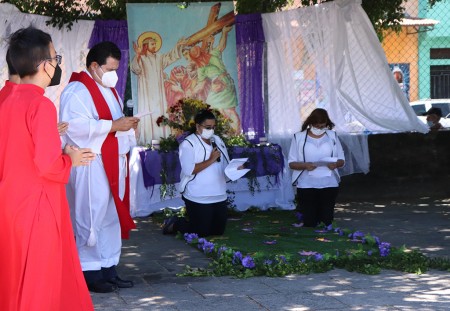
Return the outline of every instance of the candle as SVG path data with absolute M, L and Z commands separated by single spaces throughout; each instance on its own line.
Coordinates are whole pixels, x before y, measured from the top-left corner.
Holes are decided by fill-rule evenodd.
M 153 149 L 159 150 L 160 148 L 160 140 L 152 140 L 151 143 Z

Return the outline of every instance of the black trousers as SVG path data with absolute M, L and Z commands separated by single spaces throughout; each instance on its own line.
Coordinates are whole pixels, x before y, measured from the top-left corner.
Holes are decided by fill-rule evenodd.
M 303 214 L 304 226 L 307 227 L 314 227 L 322 222 L 326 225 L 330 225 L 334 219 L 334 209 L 337 196 L 339 191 L 339 187 L 332 187 L 328 188 L 319 189 L 315 188 L 297 188 L 297 203 L 298 201 L 297 209 Z
M 175 232 L 188 233 L 196 233 L 201 237 L 213 235 L 222 235 L 225 230 L 227 219 L 227 200 L 221 202 L 206 204 L 202 204 L 191 201 L 183 197 L 186 207 L 187 214 L 189 221 L 183 218 L 176 221 L 173 228 Z
M 93 270 L 83 271 L 84 276 L 87 284 L 92 284 L 99 281 L 104 281 L 112 279 L 118 276 L 117 274 L 116 267 L 114 264 L 113 266 L 112 266 L 108 268 L 103 268 L 102 266 L 101 270 Z

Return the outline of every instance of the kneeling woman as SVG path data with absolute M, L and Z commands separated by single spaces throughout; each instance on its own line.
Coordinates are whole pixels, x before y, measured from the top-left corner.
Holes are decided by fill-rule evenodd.
M 179 232 L 186 233 L 196 233 L 202 237 L 212 235 L 222 235 L 225 230 L 227 219 L 227 208 L 226 179 L 224 171 L 229 162 L 229 157 L 224 143 L 214 132 L 216 121 L 214 114 L 208 110 L 202 110 L 195 117 L 196 131 L 190 135 L 186 137 L 179 147 L 179 155 L 181 166 L 181 171 L 180 192 L 186 205 L 188 221 L 184 219 L 178 219 L 174 217 L 167 220 L 163 227 L 163 234 Z
M 297 186 L 297 208 L 303 215 L 304 226 L 309 227 L 314 227 L 322 222 L 326 225 L 330 225 L 334 218 L 334 211 L 335 203 L 338 193 L 338 189 L 340 178 L 337 169 L 345 165 L 344 153 L 336 132 L 332 131 L 334 125 L 330 119 L 326 110 L 317 108 L 309 115 L 303 124 L 301 131 L 295 134 L 291 144 L 288 160 L 289 166 L 293 171 L 292 177 L 294 186 Z

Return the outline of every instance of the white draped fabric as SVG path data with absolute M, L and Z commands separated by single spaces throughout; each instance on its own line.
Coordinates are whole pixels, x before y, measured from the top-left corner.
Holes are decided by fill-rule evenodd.
M 47 26 L 46 22 L 51 18 L 38 15 L 21 13 L 15 6 L 7 3 L 0 3 L 0 19 L 2 22 L 2 27 L 0 27 L 0 55 L 4 55 L 0 59 L 0 88 L 8 78 L 8 71 L 5 57 L 7 49 L 7 38 L 13 33 L 19 29 L 32 25 L 50 34 L 57 53 L 62 56 L 62 62 L 61 66 L 62 72 L 61 82 L 59 86 L 51 87 L 47 88 L 45 95 L 54 102 L 57 107 L 59 107 L 59 97 L 64 88 L 68 83 L 72 72 L 79 72 L 85 68 L 85 61 L 88 50 L 88 45 L 94 25 L 94 21 L 81 20 L 73 24 L 71 31 L 66 28 L 59 29 L 51 26 Z
M 393 132 L 416 131 L 425 133 L 429 130 L 416 116 L 391 73 L 384 52 L 369 20 L 361 6 L 361 0 L 337 0 L 319 5 L 274 13 L 262 14 L 263 26 L 267 44 L 268 106 L 268 130 L 271 141 L 277 142 L 286 150 L 287 143 L 313 109 L 318 107 L 326 109 L 335 125 L 346 153 L 347 164 L 342 175 L 358 172 L 368 173 L 369 161 L 367 138 L 362 132 Z M 360 135 L 348 135 L 356 132 Z
M 338 132 L 359 132 L 366 130 L 373 132 L 387 132 L 416 131 L 424 133 L 428 131 L 427 127 L 419 121 L 402 93 L 389 68 L 384 52 L 369 20 L 361 6 L 361 0 L 338 0 L 318 5 L 292 10 L 262 15 L 264 31 L 268 47 L 269 137 L 284 136 L 298 131 L 302 122 L 316 106 L 328 110 Z

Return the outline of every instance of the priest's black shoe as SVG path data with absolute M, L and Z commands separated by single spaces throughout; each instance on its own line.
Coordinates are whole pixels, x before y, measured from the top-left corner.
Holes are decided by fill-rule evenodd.
M 89 283 L 87 284 L 89 291 L 97 293 L 108 293 L 113 292 L 118 289 L 116 288 L 119 287 L 115 284 L 101 280 L 98 281 L 93 283 Z
M 108 280 L 107 282 L 110 284 L 116 285 L 119 288 L 130 288 L 134 286 L 134 284 L 132 281 L 126 280 L 121 279 L 121 278 L 117 276 L 113 278 Z

